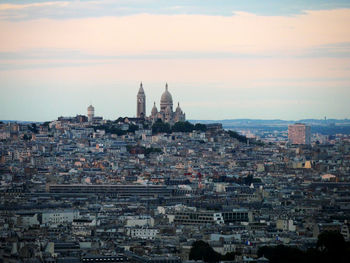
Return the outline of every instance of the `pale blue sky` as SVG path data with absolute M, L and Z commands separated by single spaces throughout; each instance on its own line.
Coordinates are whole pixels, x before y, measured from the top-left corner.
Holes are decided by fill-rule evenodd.
M 19 19 L 47 18 L 64 19 L 82 17 L 94 17 L 124 15 L 133 15 L 141 13 L 158 14 L 198 14 L 209 15 L 230 16 L 236 11 L 242 11 L 262 15 L 271 15 L 275 16 L 300 14 L 306 10 L 319 10 L 343 8 L 350 8 L 350 2 L 347 0 L 336 0 L 332 1 L 324 0 L 269 0 L 265 1 L 257 0 L 193 0 L 172 1 L 166 0 L 101 0 L 97 1 L 85 0 L 80 1 L 72 0 L 47 1 L 43 0 L 19 0 L 15 1 L 0 1 L 1 3 L 16 4 L 47 3 L 56 3 L 58 4 L 43 6 L 31 6 L 25 9 L 20 10 L 2 11 L 0 14 L 5 15 L 9 18 L 13 15 L 12 19 L 18 19 L 18 13 L 23 17 Z M 58 3 L 68 3 L 65 5 L 59 5 Z
M 21 1 L 0 1 L 0 119 L 9 119 L 39 121 L 52 120 L 60 116 L 73 116 L 86 113 L 86 109 L 90 102 L 95 106 L 96 114 L 112 120 L 120 116 L 134 116 L 136 111 L 136 95 L 140 81 L 143 81 L 147 100 L 147 112 L 149 114 L 154 100 L 159 105 L 159 99 L 167 81 L 175 103 L 179 102 L 189 119 L 261 118 L 266 119 L 339 118 L 349 118 L 350 74 L 350 1 L 234 1 L 185 0 L 181 1 L 149 0 L 54 1 Z

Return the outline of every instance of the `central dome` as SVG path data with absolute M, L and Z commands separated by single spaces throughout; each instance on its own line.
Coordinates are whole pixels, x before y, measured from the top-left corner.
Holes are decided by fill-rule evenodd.
M 171 104 L 173 103 L 172 96 L 168 90 L 168 86 L 166 83 L 166 89 L 163 93 L 161 97 L 161 104 Z

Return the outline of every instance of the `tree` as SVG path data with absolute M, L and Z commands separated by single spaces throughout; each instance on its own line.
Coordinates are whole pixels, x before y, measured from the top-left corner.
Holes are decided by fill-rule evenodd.
M 168 123 L 164 123 L 160 120 L 157 120 L 152 126 L 152 132 L 153 134 L 162 133 L 170 133 L 171 131 L 170 125 Z
M 339 232 L 331 231 L 323 231 L 318 237 L 317 245 L 317 249 L 323 254 L 323 258 L 327 260 L 331 260 L 335 262 L 349 262 L 345 260 L 346 256 L 346 246 L 347 248 L 346 243 L 343 236 Z
M 209 244 L 201 240 L 197 241 L 195 241 L 192 245 L 189 256 L 189 260 L 202 260 L 206 262 L 219 262 L 221 259 L 221 254 L 215 252 Z
M 113 122 L 115 123 L 124 122 L 124 118 L 122 117 L 120 117 Z
M 318 235 L 317 247 L 321 252 L 330 253 L 334 254 L 335 253 L 340 251 L 341 250 L 345 249 L 345 242 L 344 238 L 339 232 L 329 231 L 325 231 Z
M 151 147 L 149 148 L 145 148 L 145 155 L 148 155 L 152 153 L 162 153 L 162 150 L 159 148 L 155 148 Z
M 32 123 L 31 125 L 28 125 L 28 129 L 32 132 L 36 134 L 37 132 L 38 134 L 38 129 L 36 123 Z
M 93 126 L 93 127 L 95 131 L 98 130 L 106 130 L 104 131 L 108 134 L 115 134 L 119 136 L 124 135 L 128 132 L 127 131 L 122 130 L 115 126 L 110 124 L 104 124 L 106 125 Z
M 172 127 L 172 132 L 192 132 L 194 128 L 194 125 L 187 121 L 183 122 L 176 122 Z
M 31 140 L 32 136 L 28 135 L 29 134 L 24 134 L 23 136 L 23 140 L 28 141 L 26 140 Z
M 250 175 L 246 175 L 248 176 L 244 178 L 243 181 L 245 185 L 251 185 L 252 184 L 254 179 L 252 174 L 248 174 Z
M 230 137 L 236 139 L 240 142 L 245 143 L 247 143 L 247 138 L 244 136 L 239 134 L 235 131 L 229 130 L 228 133 Z
M 138 126 L 133 124 L 129 124 L 128 132 L 135 133 L 135 131 L 139 129 L 139 127 Z
M 305 256 L 304 252 L 297 248 L 281 245 L 279 245 L 274 247 L 264 246 L 259 248 L 258 253 L 258 257 L 264 256 L 270 260 L 270 263 L 290 263 L 301 262 L 305 262 Z
M 194 130 L 201 131 L 205 132 L 207 130 L 207 126 L 205 124 L 197 123 L 194 125 Z
M 235 255 L 237 255 L 233 252 L 228 252 L 223 256 L 222 255 L 221 260 L 224 261 L 234 261 L 235 259 Z
M 282 245 L 274 246 L 264 246 L 259 248 L 258 253 L 258 257 L 264 256 L 270 260 L 270 263 L 292 263 L 297 262 L 304 263 L 323 263 L 336 262 L 345 263 L 350 262 L 350 242 L 346 243 L 343 236 L 338 232 L 325 231 L 321 233 L 318 237 L 316 248 L 310 248 L 305 252 L 295 247 L 286 246 Z
M 42 124 L 44 127 L 49 127 L 50 121 L 47 121 Z

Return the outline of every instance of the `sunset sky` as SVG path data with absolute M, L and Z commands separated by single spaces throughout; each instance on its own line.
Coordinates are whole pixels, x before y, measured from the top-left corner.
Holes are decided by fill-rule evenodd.
M 95 106 L 95 115 L 114 120 L 120 116 L 136 116 L 136 95 L 141 81 L 143 81 L 149 115 L 154 101 L 159 108 L 160 97 L 167 82 L 175 104 L 178 100 L 188 119 L 212 119 L 249 118 L 294 120 L 306 118 L 350 118 L 350 1 L 286 1 L 185 0 L 180 1 L 152 0 L 38 1 L 0 1 L 0 120 L 46 121 L 55 119 L 59 116 L 73 116 L 86 113 L 86 109 L 91 102 Z

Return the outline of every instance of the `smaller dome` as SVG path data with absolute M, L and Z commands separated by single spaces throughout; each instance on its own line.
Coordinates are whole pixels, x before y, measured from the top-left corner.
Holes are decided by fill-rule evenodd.
M 88 108 L 88 111 L 94 111 L 94 108 L 91 104 Z
M 168 84 L 166 84 L 166 89 L 163 93 L 161 97 L 161 104 L 171 104 L 173 103 L 172 96 L 168 90 Z
M 154 105 L 151 112 L 153 116 L 154 115 L 158 113 L 158 111 L 155 103 L 154 101 Z
M 179 105 L 179 101 L 178 104 L 178 105 L 176 109 L 176 113 L 182 113 L 182 110 Z

